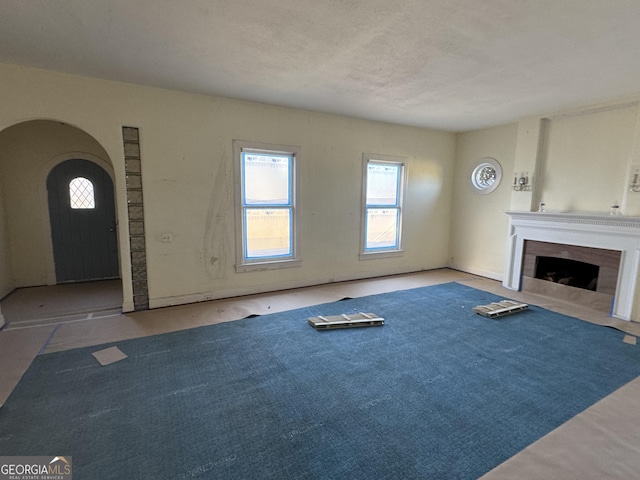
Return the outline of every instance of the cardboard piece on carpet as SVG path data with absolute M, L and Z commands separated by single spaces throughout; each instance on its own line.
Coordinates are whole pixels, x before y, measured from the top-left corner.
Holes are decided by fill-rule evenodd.
M 489 318 L 493 318 L 518 312 L 528 308 L 528 304 L 523 303 L 510 300 L 501 300 L 503 301 L 491 303 L 487 305 L 480 305 L 473 308 L 473 311 L 478 314 Z
M 628 344 L 635 345 L 637 344 L 637 340 L 635 336 L 627 335 L 625 335 L 623 339 L 623 342 Z
M 347 315 L 348 314 L 337 315 L 324 317 L 322 316 L 312 317 L 308 318 L 308 323 L 317 330 L 341 328 L 363 327 L 370 326 L 379 326 L 384 325 L 384 319 L 374 313 L 364 313 L 360 313 Z
M 102 366 L 105 366 L 127 358 L 128 356 L 121 351 L 118 347 L 115 346 L 91 353 L 98 361 Z

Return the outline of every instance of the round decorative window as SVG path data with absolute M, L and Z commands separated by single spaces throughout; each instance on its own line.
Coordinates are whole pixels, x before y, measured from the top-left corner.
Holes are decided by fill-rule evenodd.
M 488 194 L 497 188 L 500 183 L 502 176 L 502 169 L 499 163 L 495 159 L 488 157 L 480 159 L 477 165 L 473 170 L 471 174 L 471 183 L 477 193 L 482 194 Z

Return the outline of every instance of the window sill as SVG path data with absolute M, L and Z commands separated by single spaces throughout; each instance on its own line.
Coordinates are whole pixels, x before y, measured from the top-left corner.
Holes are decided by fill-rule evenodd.
M 236 273 L 240 273 L 260 271 L 275 270 L 279 269 L 300 267 L 303 261 L 299 259 L 292 259 L 290 260 L 278 260 L 249 263 L 235 265 L 235 269 Z
M 365 252 L 361 252 L 359 255 L 360 260 L 364 260 L 379 259 L 387 258 L 400 257 L 404 255 L 404 250 L 384 250 L 386 251 Z

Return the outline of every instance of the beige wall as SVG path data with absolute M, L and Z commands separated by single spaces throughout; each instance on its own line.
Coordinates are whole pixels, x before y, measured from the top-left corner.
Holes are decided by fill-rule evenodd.
M 14 286 L 11 277 L 9 261 L 10 257 L 8 253 L 8 241 L 6 231 L 4 215 L 4 209 L 2 197 L 2 189 L 0 184 L 0 299 L 3 298 L 13 290 Z M 0 307 L 0 328 L 6 323 Z
M 75 126 L 97 143 L 63 148 L 87 149 L 112 161 L 115 182 L 125 308 L 132 304 L 126 201 L 122 125 L 140 128 L 150 300 L 153 307 L 283 288 L 448 266 L 498 279 L 503 273 L 508 221 L 504 210 L 533 210 L 542 197 L 550 209 L 607 210 L 614 198 L 621 201 L 626 213 L 640 215 L 640 195 L 625 190 L 634 165 L 640 165 L 637 100 L 520 120 L 517 124 L 458 134 L 398 126 L 235 100 L 189 94 L 0 64 L 0 131 L 24 121 L 46 119 Z M 234 189 L 232 147 L 233 139 L 300 146 L 299 187 L 301 267 L 268 272 L 235 273 Z M 27 239 L 26 217 L 47 218 L 41 194 L 45 157 L 55 157 L 58 149 L 50 147 L 30 168 L 41 170 L 25 172 L 10 157 L 14 145 L 0 141 L 0 173 L 7 240 L 0 239 L 0 253 L 11 256 L 0 265 L 0 287 L 5 289 L 28 283 L 43 283 L 50 279 L 52 265 L 39 257 L 47 236 L 47 220 L 37 227 L 39 240 Z M 359 260 L 363 152 L 408 158 L 408 182 L 403 239 L 405 252 L 402 257 L 371 260 Z M 477 196 L 469 187 L 469 175 L 475 161 L 484 156 L 495 157 L 503 166 L 503 183 L 493 194 Z M 512 192 L 513 172 L 534 171 L 535 184 L 531 193 Z M 14 174 L 23 179 L 30 194 L 22 207 L 15 196 Z M 161 233 L 172 233 L 172 243 L 161 243 Z
M 2 191 L 2 186 L 0 181 L 0 300 L 15 288 L 11 273 L 11 269 L 10 260 L 8 239 L 5 218 L 5 212 Z
M 628 186 L 635 168 L 640 168 L 640 129 L 638 99 L 621 101 L 521 120 L 518 129 L 515 171 L 533 173 L 533 187 L 530 193 L 512 193 L 511 210 L 536 210 L 540 201 L 544 202 L 548 211 L 568 211 L 608 213 L 612 202 L 619 201 L 625 215 L 640 215 L 640 193 L 628 192 Z
M 451 219 L 451 240 L 450 263 L 453 268 L 491 278 L 501 279 L 504 268 L 509 219 L 504 212 L 509 210 L 511 196 L 512 174 L 514 167 L 517 124 L 503 126 L 458 134 L 457 139 L 456 164 L 454 179 L 453 213 Z M 483 195 L 479 194 L 472 188 L 470 180 L 471 173 L 482 157 L 492 157 L 500 163 L 503 171 L 503 179 L 498 188 L 489 194 Z
M 149 265 L 149 286 L 156 299 L 154 305 L 200 298 L 199 294 L 221 296 L 440 267 L 447 263 L 448 225 L 447 213 L 450 208 L 450 187 L 454 148 L 453 135 L 300 111 L 238 102 L 217 100 L 217 115 L 202 115 L 202 122 L 188 128 L 178 123 L 172 124 L 173 138 L 184 140 L 171 147 L 170 158 L 166 158 L 166 127 L 143 128 L 141 136 L 148 258 L 154 259 Z M 232 147 L 233 139 L 299 146 L 299 237 L 303 267 L 266 272 L 235 273 L 234 189 Z M 359 260 L 361 214 L 362 156 L 365 152 L 408 157 L 409 175 L 403 237 L 405 252 L 404 257 L 363 261 Z M 174 243 L 160 243 L 162 232 L 172 233 Z M 192 115 L 199 107 L 194 105 L 188 108 Z
M 517 124 L 458 134 L 454 183 L 453 214 L 451 221 L 451 267 L 497 279 L 502 279 L 507 250 L 508 218 L 504 211 L 535 211 L 540 201 L 545 201 L 547 211 L 573 211 L 608 214 L 613 201 L 620 202 L 624 215 L 640 215 L 640 193 L 629 193 L 628 185 L 640 163 L 640 130 L 638 100 L 624 100 L 536 117 L 522 119 Z M 497 190 L 487 195 L 476 195 L 468 188 L 470 171 L 477 160 L 484 156 L 495 157 L 503 166 L 503 182 Z M 527 171 L 532 181 L 532 189 L 528 192 L 516 192 L 512 190 L 514 175 Z
M 158 306 L 319 283 L 441 267 L 447 265 L 455 142 L 453 134 L 417 128 L 404 127 L 240 101 L 189 94 L 91 79 L 40 70 L 0 64 L 1 89 L 0 130 L 32 119 L 50 119 L 76 126 L 98 142 L 113 163 L 118 213 L 125 307 L 132 303 L 127 224 L 125 180 L 121 127 L 139 127 L 142 158 L 149 293 L 152 306 Z M 300 242 L 303 262 L 302 267 L 269 272 L 234 273 L 234 194 L 232 145 L 233 139 L 300 146 L 299 170 Z M 405 252 L 402 257 L 360 261 L 359 254 L 363 152 L 407 157 L 409 175 L 403 237 Z M 15 205 L 5 205 L 12 259 L 29 263 L 19 269 L 20 277 L 38 283 L 47 276 L 38 260 L 28 260 L 30 254 L 38 255 L 36 243 L 13 250 L 24 235 L 21 218 L 26 214 L 45 214 L 43 202 L 31 199 L 24 211 Z M 173 233 L 173 243 L 161 243 L 161 233 Z M 0 161 L 5 164 L 9 148 L 3 153 L 0 142 Z M 33 174 L 28 174 L 28 189 L 35 188 Z M 15 192 L 4 191 L 5 202 Z M 12 183 L 2 180 L 5 190 Z
M 545 139 L 546 143 L 538 189 L 547 209 L 551 211 L 590 211 L 607 213 L 613 202 L 621 202 L 626 196 L 627 169 L 633 145 L 636 118 L 638 111 L 637 105 L 632 105 L 574 115 L 562 116 L 548 119 Z
M 454 135 L 421 129 L 395 126 L 296 110 L 218 99 L 193 99 L 185 96 L 187 103 L 173 105 L 172 111 L 145 121 L 141 128 L 141 140 L 148 257 L 149 285 L 154 306 L 215 297 L 440 267 L 447 264 L 448 218 L 454 149 Z M 303 267 L 266 272 L 235 273 L 234 194 L 232 144 L 233 139 L 299 146 L 299 233 Z M 405 252 L 403 257 L 363 261 L 359 260 L 363 152 L 407 157 L 409 173 L 403 237 Z M 162 232 L 172 233 L 173 243 L 160 243 Z M 180 119 L 197 118 L 196 122 L 185 124 Z M 202 101 L 214 103 L 213 112 Z M 184 111 L 174 112 L 179 105 Z
M 73 158 L 82 158 L 109 163 L 106 153 L 94 139 L 77 128 L 58 122 L 46 120 L 35 120 L 21 123 L 7 128 L 0 133 L 0 185 L 2 189 L 8 236 L 10 257 L 15 260 L 11 263 L 11 276 L 14 288 L 55 283 L 55 274 L 51 244 L 46 185 L 47 175 L 54 166 L 62 161 Z

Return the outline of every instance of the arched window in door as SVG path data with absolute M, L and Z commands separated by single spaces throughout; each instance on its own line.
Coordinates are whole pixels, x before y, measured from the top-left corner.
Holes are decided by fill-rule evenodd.
M 95 196 L 93 183 L 89 180 L 83 177 L 77 177 L 72 179 L 69 185 L 70 205 L 72 209 L 95 209 Z

